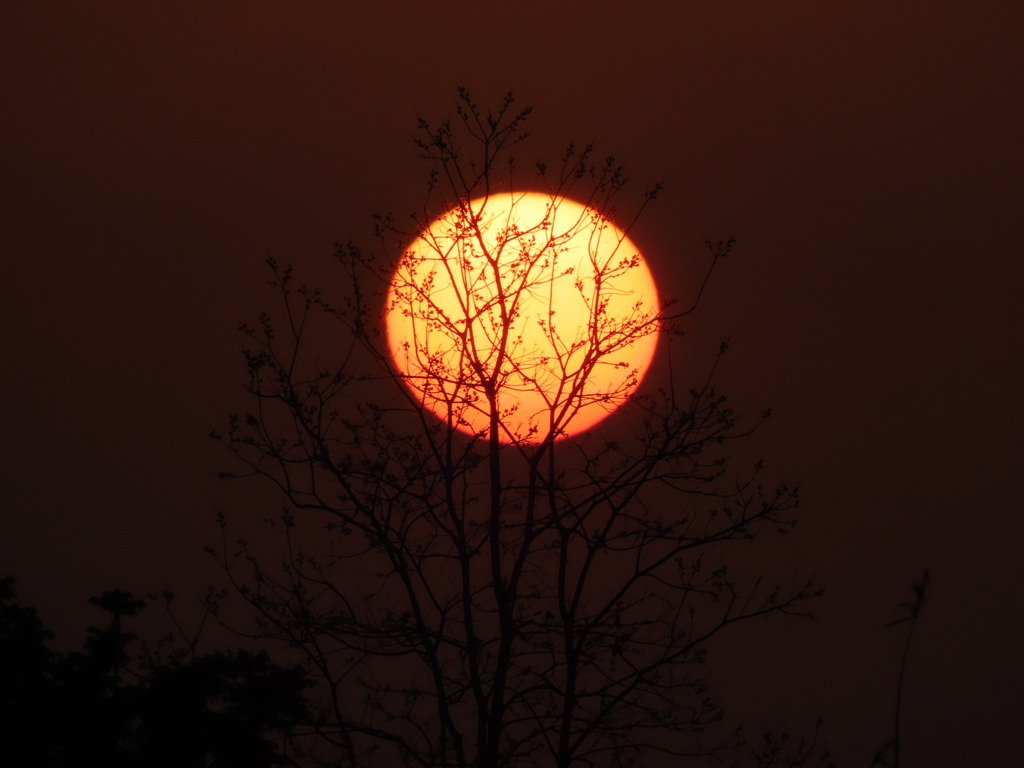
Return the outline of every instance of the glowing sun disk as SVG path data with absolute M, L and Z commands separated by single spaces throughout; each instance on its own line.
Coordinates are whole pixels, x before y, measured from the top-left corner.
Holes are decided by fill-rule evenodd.
M 620 229 L 592 209 L 571 200 L 537 193 L 504 194 L 468 201 L 437 218 L 410 244 L 393 276 L 386 306 L 386 324 L 390 354 L 409 390 L 439 418 L 469 433 L 487 434 L 493 425 L 503 442 L 536 442 L 551 437 L 565 437 L 591 428 L 630 397 L 650 363 L 657 337 L 658 298 L 653 278 L 637 248 Z

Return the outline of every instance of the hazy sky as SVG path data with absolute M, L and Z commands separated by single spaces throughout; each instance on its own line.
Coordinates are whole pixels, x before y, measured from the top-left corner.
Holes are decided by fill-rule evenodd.
M 769 404 L 776 414 L 755 444 L 776 476 L 800 481 L 805 500 L 797 533 L 759 549 L 752 566 L 780 575 L 813 572 L 827 591 L 818 623 L 734 636 L 715 671 L 739 716 L 770 719 L 826 717 L 825 733 L 846 765 L 864 766 L 887 737 L 902 634 L 881 628 L 925 566 L 934 579 L 908 674 L 905 760 L 916 766 L 1010 765 L 1020 755 L 1022 588 L 1022 341 L 1024 121 L 1024 7 L 1019 2 L 739 1 L 449 3 L 306 2 L 6 2 L 0 11 L 0 161 L 4 438 L 0 444 L 0 567 L 69 644 L 89 619 L 85 598 L 106 588 L 198 590 L 216 574 L 201 552 L 218 508 L 240 517 L 273 505 L 250 489 L 213 480 L 230 459 L 205 436 L 244 401 L 237 324 L 272 303 L 261 264 L 268 256 L 295 263 L 312 281 L 330 281 L 332 242 L 351 239 L 372 245 L 372 212 L 403 212 L 422 201 L 425 173 L 409 142 L 418 116 L 439 120 L 452 112 L 457 82 L 491 104 L 510 88 L 535 109 L 530 157 L 557 157 L 567 140 L 592 141 L 628 166 L 637 193 L 663 179 L 666 191 L 633 233 L 666 295 L 687 296 L 703 264 L 704 239 L 739 238 L 693 322 L 695 371 L 722 336 L 734 340 L 720 383 L 740 410 L 753 415 Z

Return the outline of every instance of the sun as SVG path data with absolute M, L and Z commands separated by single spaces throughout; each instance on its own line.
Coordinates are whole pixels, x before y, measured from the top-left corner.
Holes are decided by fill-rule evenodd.
M 422 406 L 453 427 L 481 437 L 493 433 L 504 443 L 528 443 L 572 436 L 593 427 L 630 398 L 650 364 L 657 340 L 659 305 L 654 279 L 640 252 L 621 229 L 593 209 L 571 199 L 534 192 L 505 193 L 463 202 L 437 218 L 409 244 L 392 277 L 386 304 L 386 325 L 390 355 L 405 385 Z

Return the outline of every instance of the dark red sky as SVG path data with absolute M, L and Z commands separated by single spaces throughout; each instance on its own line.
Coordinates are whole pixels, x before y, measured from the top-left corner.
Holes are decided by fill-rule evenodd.
M 751 415 L 771 404 L 777 415 L 757 441 L 774 473 L 802 481 L 803 525 L 784 545 L 761 553 L 779 573 L 813 571 L 828 591 L 818 624 L 734 638 L 717 673 L 743 717 L 827 718 L 827 735 L 846 765 L 865 765 L 887 733 L 901 635 L 880 629 L 926 565 L 935 578 L 908 678 L 906 761 L 917 766 L 1009 765 L 1019 759 L 1022 611 L 1022 342 L 1024 119 L 1024 6 L 1015 1 L 676 2 L 646 2 L 466 4 L 299 2 L 145 3 L 7 3 L 0 13 L 0 166 L 4 438 L 0 444 L 0 570 L 18 576 L 21 594 L 71 643 L 87 621 L 86 597 L 116 584 L 139 591 L 167 586 L 192 594 L 214 574 L 201 552 L 217 508 L 237 512 L 250 492 L 212 480 L 227 460 L 205 436 L 243 401 L 236 324 L 269 304 L 261 263 L 269 255 L 327 280 L 333 240 L 371 240 L 371 212 L 407 209 L 422 198 L 424 172 L 409 142 L 418 114 L 435 120 L 451 112 L 456 82 L 492 102 L 510 87 L 536 108 L 531 154 L 554 157 L 570 138 L 616 153 L 642 188 L 663 178 L 668 189 L 635 232 L 667 294 L 686 295 L 707 239 L 739 235 L 739 246 L 714 283 L 693 331 L 709 347 L 728 334 L 735 349 L 722 373 L 722 387 Z

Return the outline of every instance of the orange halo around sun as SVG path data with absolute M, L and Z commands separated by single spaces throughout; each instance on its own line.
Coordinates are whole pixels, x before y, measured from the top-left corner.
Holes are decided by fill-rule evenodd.
M 592 209 L 571 200 L 538 193 L 507 193 L 473 200 L 447 211 L 419 234 L 406 251 L 393 276 L 386 305 L 386 323 L 390 356 L 411 393 L 439 418 L 468 433 L 487 435 L 493 410 L 501 442 L 533 442 L 570 436 L 591 428 L 628 400 L 648 367 L 656 347 L 658 300 L 654 280 L 637 248 L 620 229 Z

